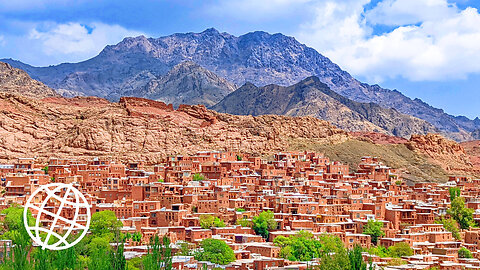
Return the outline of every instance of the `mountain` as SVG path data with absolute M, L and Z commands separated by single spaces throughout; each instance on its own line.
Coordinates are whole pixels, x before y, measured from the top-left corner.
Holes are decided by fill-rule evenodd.
M 128 96 L 138 96 L 156 100 L 162 101 L 168 104 L 173 104 L 176 108 L 181 104 L 187 104 L 194 105 L 198 104 L 211 106 L 217 103 L 236 89 L 235 85 L 193 62 L 185 61 L 173 67 L 166 75 L 155 78 L 151 78 L 146 85 L 139 86 L 135 83 L 143 80 L 136 77 L 132 78 L 131 90 L 125 90 L 124 94 Z
M 259 155 L 270 155 L 278 151 L 297 150 L 314 150 L 323 152 L 333 159 L 349 163 L 353 168 L 363 155 L 379 156 L 385 163 L 399 169 L 404 177 L 411 180 L 433 180 L 446 181 L 449 173 L 478 175 L 480 170 L 472 166 L 462 147 L 437 135 L 417 136 L 410 140 L 394 139 L 393 143 L 383 144 L 374 143 L 367 138 L 357 138 L 323 120 L 312 117 L 293 117 L 273 115 L 253 116 L 239 116 L 215 112 L 199 105 L 181 105 L 175 110 L 172 105 L 142 98 L 124 97 L 117 103 L 95 97 L 83 97 L 67 98 L 51 97 L 38 100 L 11 93 L 0 93 L 0 162 L 11 161 L 19 157 L 38 157 L 42 163 L 51 157 L 66 158 L 90 158 L 96 156 L 124 161 L 143 160 L 149 165 L 158 164 L 165 156 L 179 154 L 191 154 L 203 150 L 233 150 Z
M 350 131 L 375 131 L 402 137 L 408 137 L 412 134 L 424 134 L 438 131 L 435 127 L 427 122 L 411 116 L 400 113 L 393 109 L 387 109 L 373 103 L 361 103 L 353 101 L 333 91 L 325 84 L 320 81 L 318 77 L 312 76 L 294 85 L 286 87 L 272 84 L 259 88 L 249 82 L 228 96 L 211 108 L 216 111 L 226 113 L 244 115 L 257 115 L 274 114 L 292 116 L 312 116 L 329 121 L 342 129 Z
M 480 119 L 472 120 L 465 117 L 457 117 L 447 114 L 443 110 L 435 108 L 418 99 L 411 99 L 395 90 L 384 89 L 377 85 L 370 85 L 360 82 L 320 53 L 300 43 L 293 38 L 280 34 L 270 34 L 258 31 L 236 37 L 227 33 L 221 33 L 214 29 L 208 29 L 200 33 L 183 33 L 157 38 L 147 38 L 143 36 L 127 38 L 115 45 L 107 46 L 97 57 L 78 63 L 67 63 L 46 67 L 33 67 L 14 60 L 4 60 L 16 67 L 24 69 L 34 78 L 43 82 L 54 89 L 63 89 L 108 98 L 114 100 L 123 95 L 125 91 L 144 87 L 152 80 L 165 75 L 175 66 L 185 61 L 191 61 L 237 85 L 251 82 L 257 85 L 277 84 L 283 86 L 292 85 L 309 76 L 316 76 L 334 91 L 354 101 L 364 103 L 375 103 L 385 108 L 393 108 L 400 112 L 422 119 L 432 124 L 443 133 L 457 140 L 471 140 L 473 131 L 480 129 Z M 135 92 L 129 92 L 137 96 Z
M 20 69 L 15 68 L 10 65 L 6 63 L 0 62 L 0 92 L 19 94 L 28 97 L 35 98 L 54 97 L 60 95 L 53 90 L 42 83 L 32 79 L 30 77 L 26 72 Z

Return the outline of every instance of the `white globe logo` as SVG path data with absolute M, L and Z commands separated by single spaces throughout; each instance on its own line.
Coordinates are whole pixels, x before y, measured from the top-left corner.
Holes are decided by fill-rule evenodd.
M 90 223 L 90 206 L 82 193 L 70 184 L 52 183 L 40 187 L 34 191 L 25 204 L 24 213 L 24 225 L 28 233 L 32 240 L 44 249 L 57 250 L 67 249 L 75 245 L 84 237 L 88 230 Z M 27 215 L 29 209 L 37 220 L 33 227 L 28 225 Z M 67 239 L 74 230 L 78 236 L 73 242 L 69 243 Z M 56 229 L 60 229 L 63 233 L 57 233 Z

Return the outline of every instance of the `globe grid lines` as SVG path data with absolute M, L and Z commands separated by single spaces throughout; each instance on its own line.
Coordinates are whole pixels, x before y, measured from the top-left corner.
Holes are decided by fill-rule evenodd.
M 24 212 L 24 225 L 29 235 L 36 244 L 40 245 L 42 249 L 59 250 L 66 249 L 75 245 L 87 234 L 90 223 L 90 206 L 82 193 L 71 184 L 55 183 L 51 183 L 40 187 L 35 190 L 28 199 L 25 205 Z M 69 227 L 65 234 L 61 236 L 53 230 L 59 221 L 61 221 L 69 225 Z M 66 205 L 76 209 L 73 220 L 60 216 Z M 37 211 L 36 216 L 36 221 L 34 227 L 29 226 L 27 218 L 28 209 L 33 209 Z M 56 200 L 60 204 L 56 213 L 45 209 L 47 203 L 52 199 Z M 42 215 L 53 217 L 49 228 L 40 227 L 40 222 Z M 74 229 L 84 231 L 71 244 L 66 239 Z M 80 207 L 86 208 L 86 225 L 77 223 L 80 210 Z M 32 200 L 41 192 L 48 194 L 43 200 L 40 207 L 32 203 Z M 53 244 L 49 245 L 48 242 L 53 235 L 58 240 Z M 40 234 L 42 232 L 47 233 L 46 239 L 42 241 Z M 55 194 L 65 189 L 65 194 L 61 197 Z M 68 200 L 71 198 L 74 199 L 74 202 Z M 31 232 L 34 231 L 35 235 Z

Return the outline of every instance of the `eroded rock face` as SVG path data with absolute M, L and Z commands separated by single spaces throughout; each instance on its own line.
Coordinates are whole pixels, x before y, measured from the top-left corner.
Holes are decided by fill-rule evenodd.
M 125 160 L 142 159 L 150 163 L 158 162 L 164 155 L 179 154 L 189 154 L 202 150 L 237 150 L 250 153 L 267 154 L 288 149 L 292 140 L 312 140 L 328 143 L 343 142 L 349 138 L 348 134 L 324 121 L 311 117 L 253 116 L 237 116 L 219 113 L 207 109 L 203 106 L 182 105 L 176 110 L 170 105 L 160 102 L 139 98 L 122 98 L 119 103 L 112 103 L 103 99 L 79 97 L 71 99 L 63 98 L 48 98 L 41 101 L 10 94 L 0 93 L 0 160 L 9 160 L 21 156 L 54 157 L 104 156 Z
M 24 71 L 20 69 L 15 68 L 10 65 L 6 63 L 0 62 L 0 91 L 2 92 L 18 94 L 29 97 L 33 98 L 54 97 L 60 96 L 54 90 L 48 87 L 42 83 L 38 81 L 34 80 Z
M 452 173 L 470 174 L 477 175 L 480 173 L 480 167 L 474 165 L 471 161 L 471 157 L 459 143 L 445 138 L 437 134 L 428 134 L 426 135 L 412 135 L 410 140 L 406 144 L 409 149 L 425 154 L 431 158 L 431 160 L 442 166 L 447 172 Z
M 360 140 L 363 140 L 377 144 L 385 145 L 392 144 L 403 144 L 408 142 L 408 140 L 404 138 L 400 137 L 393 136 L 382 133 L 374 132 L 350 132 L 350 135 Z

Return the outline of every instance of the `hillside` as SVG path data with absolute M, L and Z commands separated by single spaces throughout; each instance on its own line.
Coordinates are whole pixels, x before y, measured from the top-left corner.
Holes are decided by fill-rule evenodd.
M 15 68 L 10 65 L 6 63 L 0 62 L 0 92 L 4 92 L 8 93 L 19 94 L 24 96 L 33 98 L 54 97 L 60 95 L 56 91 L 48 87 L 42 83 L 32 79 L 30 77 L 26 72 L 20 69 Z
M 141 89 L 152 81 L 167 74 L 173 67 L 185 61 L 191 61 L 233 83 L 239 85 L 249 82 L 259 86 L 274 84 L 284 86 L 291 85 L 310 76 L 316 76 L 334 91 L 354 101 L 365 103 L 374 103 L 386 108 L 393 108 L 400 112 L 425 120 L 449 137 L 458 140 L 470 140 L 476 137 L 480 128 L 480 119 L 471 120 L 465 117 L 456 117 L 446 114 L 443 110 L 432 107 L 418 99 L 410 99 L 398 91 L 385 89 L 378 86 L 361 83 L 317 51 L 302 44 L 293 38 L 280 34 L 270 34 L 258 31 L 236 37 L 227 33 L 221 33 L 214 29 L 208 29 L 200 33 L 183 33 L 157 38 L 147 38 L 143 36 L 126 38 L 118 44 L 106 47 L 98 56 L 80 63 L 68 63 L 47 67 L 34 67 L 17 61 L 5 59 L 13 66 L 24 69 L 34 78 L 43 82 L 52 88 L 80 92 L 88 96 L 97 96 L 116 100 L 127 91 L 134 89 Z M 134 91 L 130 93 L 135 96 L 145 96 L 140 92 Z
M 276 85 L 268 85 L 264 87 L 257 87 L 252 84 L 246 84 L 226 97 L 211 109 L 220 112 L 243 115 L 259 115 L 272 114 L 292 116 L 311 116 L 326 120 L 347 131 L 375 131 L 402 137 L 408 137 L 412 134 L 425 134 L 437 131 L 434 126 L 425 121 L 400 113 L 393 109 L 387 109 L 371 103 L 359 103 L 344 97 L 329 89 L 327 85 L 321 82 L 317 77 L 313 76 L 303 80 L 297 84 L 287 87 Z
M 178 154 L 189 154 L 202 150 L 232 150 L 267 156 L 279 151 L 308 149 L 322 151 L 333 159 L 337 159 L 355 165 L 363 155 L 378 155 L 390 165 L 400 169 L 406 178 L 414 180 L 445 181 L 448 173 L 473 173 L 473 166 L 450 152 L 429 157 L 420 144 L 403 143 L 383 145 L 374 143 L 364 138 L 354 137 L 324 121 L 311 117 L 294 117 L 270 115 L 260 116 L 238 116 L 220 113 L 209 110 L 202 106 L 181 105 L 176 111 L 171 105 L 147 99 L 124 97 L 117 103 L 94 97 L 78 97 L 70 99 L 54 97 L 38 100 L 7 93 L 0 93 L 0 160 L 4 162 L 19 157 L 29 157 L 34 156 L 44 159 L 51 157 L 85 157 L 102 156 L 124 161 L 140 159 L 150 164 L 154 164 L 167 155 Z M 448 154 L 448 159 L 455 162 L 456 166 L 445 166 L 439 165 L 445 158 Z

